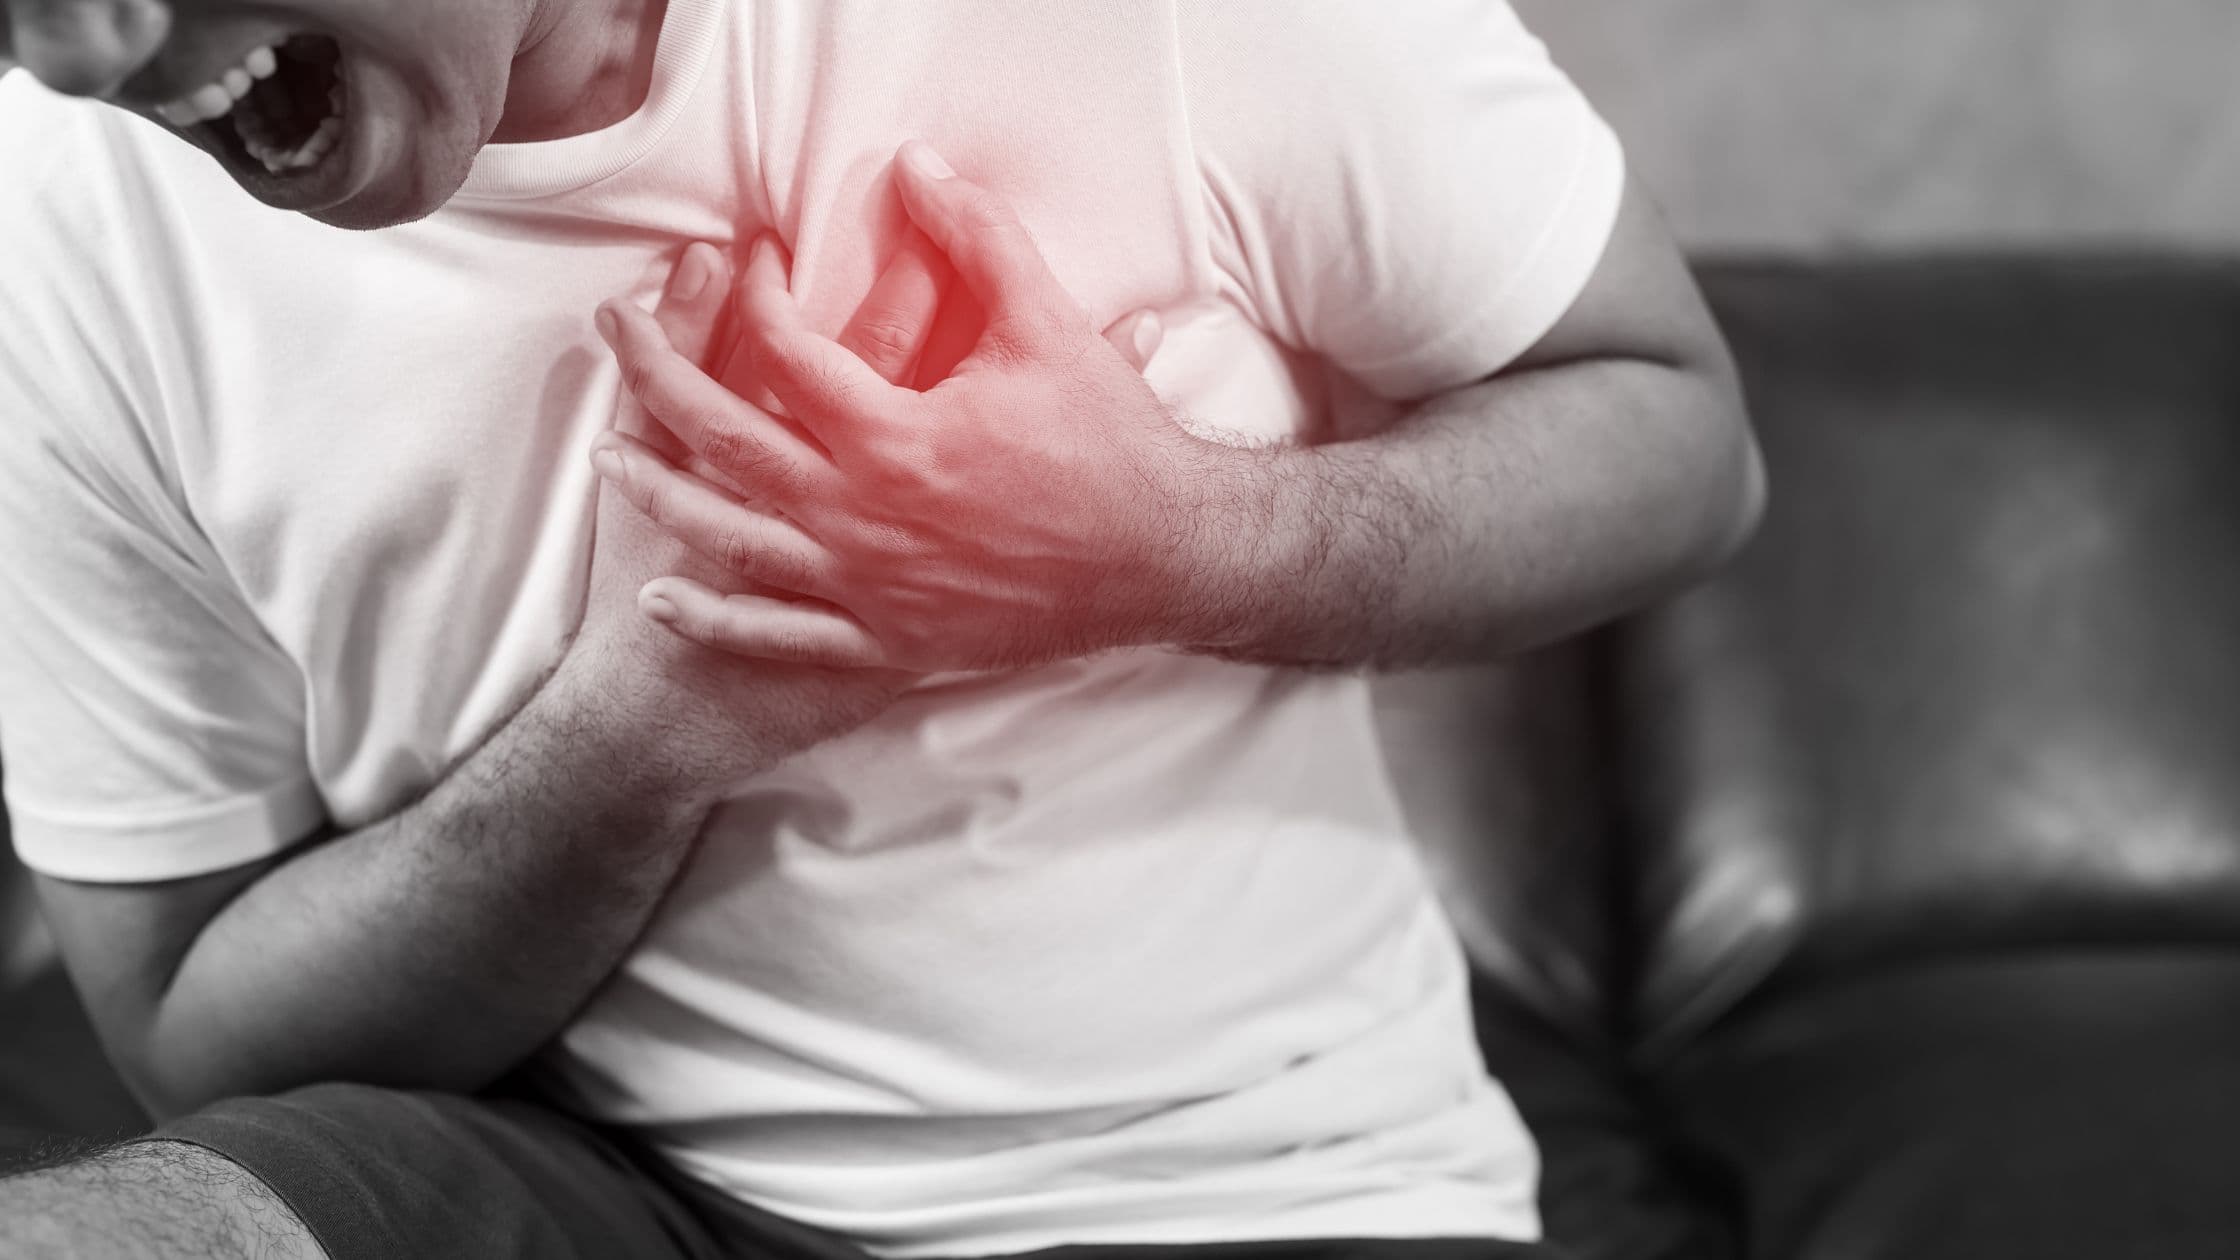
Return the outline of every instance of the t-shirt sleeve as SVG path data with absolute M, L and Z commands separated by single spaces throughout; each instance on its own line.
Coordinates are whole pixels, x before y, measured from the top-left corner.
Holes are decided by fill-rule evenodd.
M 146 882 L 203 874 L 269 856 L 313 831 L 325 815 L 304 759 L 301 675 L 262 628 L 193 521 L 162 454 L 161 428 L 146 421 L 163 366 L 124 351 L 121 311 L 105 300 L 117 278 L 100 250 L 52 229 L 53 218 L 18 204 L 0 208 L 0 223 L 32 247 L 8 284 L 9 310 L 0 323 L 0 757 L 15 848 L 26 865 L 55 877 L 98 882 Z M 5 190 L 5 198 L 37 196 L 31 184 Z
M 1625 162 L 1615 135 L 1507 5 L 1479 0 L 1183 0 L 1177 15 L 1186 109 L 1209 221 L 1209 248 L 1224 285 L 1282 341 L 1328 360 L 1387 398 L 1420 398 L 1483 379 L 1508 365 L 1545 335 L 1582 292 L 1609 241 L 1625 186 Z

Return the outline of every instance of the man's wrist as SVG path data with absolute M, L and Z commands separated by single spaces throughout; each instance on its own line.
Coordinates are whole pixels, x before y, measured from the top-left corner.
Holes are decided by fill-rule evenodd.
M 1145 601 L 1152 614 L 1148 641 L 1191 650 L 1218 652 L 1237 651 L 1253 640 L 1256 627 L 1284 615 L 1284 594 L 1304 561 L 1299 532 L 1284 504 L 1294 493 L 1284 484 L 1304 471 L 1290 466 L 1292 452 L 1279 448 L 1240 447 L 1191 436 L 1168 465 L 1166 494 L 1173 528 L 1162 542 L 1154 589 Z
M 536 733 L 533 741 L 567 747 L 571 764 L 609 786 L 608 798 L 650 820 L 684 824 L 705 813 L 712 801 L 705 786 L 713 777 L 709 768 L 690 765 L 679 750 L 704 746 L 704 740 L 679 734 L 698 727 L 697 706 L 674 695 L 659 672 L 629 658 L 630 646 L 607 641 L 578 639 L 516 718 Z
M 1424 541 L 1429 509 L 1405 475 L 1383 460 L 1370 442 L 1228 448 L 1203 454 L 1189 558 L 1165 644 L 1242 660 L 1299 664 L 1362 665 L 1380 658 L 1373 626 L 1400 599 Z

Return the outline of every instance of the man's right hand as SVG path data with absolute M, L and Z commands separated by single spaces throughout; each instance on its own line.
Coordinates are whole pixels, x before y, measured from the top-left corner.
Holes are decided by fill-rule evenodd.
M 917 676 L 893 670 L 827 670 L 752 659 L 710 649 L 669 631 L 642 610 L 641 589 L 655 577 L 684 576 L 731 596 L 773 598 L 683 544 L 627 501 L 611 476 L 601 481 L 584 621 L 550 690 L 596 704 L 608 719 L 637 724 L 663 753 L 679 790 L 698 798 L 721 791 L 777 759 L 847 731 L 885 709 Z M 945 265 L 921 237 L 904 242 L 840 338 L 890 381 L 906 380 L 931 332 L 946 285 Z M 745 395 L 758 391 L 744 357 L 711 353 L 733 290 L 733 270 L 722 252 L 702 242 L 686 250 L 652 315 L 675 352 L 721 375 L 727 388 Z M 709 494 L 735 494 L 736 488 L 669 434 L 626 387 L 619 400 L 614 430 L 632 442 L 601 441 L 594 460 L 629 460 L 650 448 L 678 463 Z M 619 334 L 611 303 L 598 314 L 601 332 L 611 344 Z
M 757 242 L 735 307 L 739 318 L 729 369 L 705 369 L 697 327 L 624 307 L 603 311 L 603 332 L 621 364 L 635 426 L 619 424 L 594 457 L 602 476 L 647 517 L 702 557 L 640 591 L 639 607 L 687 639 L 769 668 L 933 669 L 926 659 L 905 660 L 878 639 L 876 615 L 917 577 L 918 561 L 938 562 L 898 525 L 864 519 L 881 492 L 850 494 L 837 455 L 842 434 L 809 432 L 759 381 L 737 379 L 741 367 L 772 363 L 753 314 L 756 299 L 790 301 L 782 252 L 767 238 Z M 832 358 L 790 372 L 796 397 L 804 372 L 844 394 L 871 390 L 876 379 L 940 393 L 955 386 L 960 372 L 977 360 L 989 323 L 985 294 L 958 283 L 948 309 L 939 309 L 943 276 L 965 277 L 923 232 L 913 229 L 892 266 L 835 341 Z M 1158 313 L 1139 309 L 1105 329 L 1106 353 L 1140 376 L 1163 338 Z M 995 625 L 1039 623 L 982 605 L 977 635 L 967 601 L 939 611 L 905 594 L 915 619 L 986 649 Z M 820 516 L 854 520 L 857 541 L 902 548 L 878 565 L 851 564 L 814 535 Z M 989 593 L 1010 588 L 1008 578 L 949 583 Z M 1064 375 L 1052 370 L 1038 388 L 1064 393 Z M 958 659 L 938 668 L 977 668 L 1002 661 Z M 943 528 L 971 533 L 946 511 Z M 681 266 L 697 282 L 702 259 Z M 881 391 L 892 398 L 917 396 L 899 388 Z M 960 625 L 940 624 L 948 611 L 959 614 Z

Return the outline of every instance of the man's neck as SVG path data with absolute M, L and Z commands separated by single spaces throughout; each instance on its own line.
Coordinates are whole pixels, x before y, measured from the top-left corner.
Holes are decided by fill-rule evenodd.
M 504 114 L 490 140 L 494 143 L 523 143 L 556 139 L 602 129 L 624 119 L 642 106 L 650 89 L 656 50 L 668 0 L 611 0 L 607 4 L 560 0 L 545 3 L 512 67 Z

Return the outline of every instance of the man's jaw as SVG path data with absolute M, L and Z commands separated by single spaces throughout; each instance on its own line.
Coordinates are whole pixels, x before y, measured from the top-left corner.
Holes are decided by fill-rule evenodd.
M 287 210 L 314 211 L 328 207 L 348 192 L 353 161 L 352 90 L 341 46 L 329 36 L 298 34 L 274 44 L 255 44 L 200 85 L 155 107 L 153 113 L 176 132 L 217 159 L 243 187 L 268 204 Z

